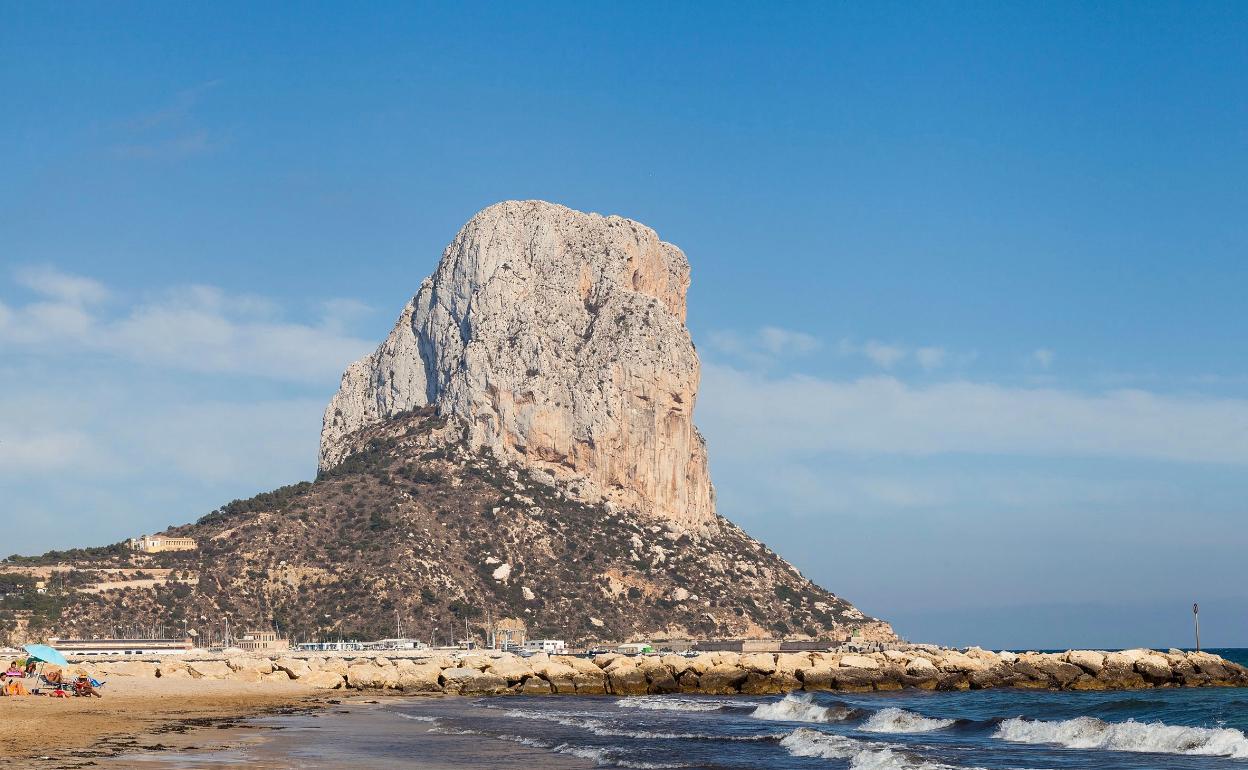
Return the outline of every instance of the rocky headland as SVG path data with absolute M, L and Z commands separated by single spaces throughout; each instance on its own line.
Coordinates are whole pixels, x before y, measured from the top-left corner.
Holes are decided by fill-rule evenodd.
M 65 592 L 54 599 L 34 594 L 33 575 L 13 574 L 33 611 L 9 624 L 9 641 L 109 634 L 120 625 L 184 629 L 201 642 L 219 634 L 226 618 L 234 628 L 277 626 L 297 641 L 324 637 L 373 639 L 395 635 L 397 624 L 412 638 L 448 643 L 466 633 L 481 644 L 497 630 L 531 638 L 554 637 L 582 647 L 640 639 L 779 638 L 838 642 L 897 642 L 892 627 L 817 584 L 716 511 L 705 442 L 692 421 L 701 369 L 684 317 L 691 269 L 683 253 L 638 221 L 577 211 L 541 201 L 509 201 L 478 212 L 457 234 L 375 352 L 348 366 L 323 418 L 318 478 L 234 502 L 164 534 L 196 539 L 197 551 L 135 555 L 121 544 L 25 561 L 56 572 Z

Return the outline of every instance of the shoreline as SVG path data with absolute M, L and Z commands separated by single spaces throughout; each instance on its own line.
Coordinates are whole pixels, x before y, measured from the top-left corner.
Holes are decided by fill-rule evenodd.
M 1211 687 L 1248 687 L 1248 668 L 1209 653 L 1139 650 L 1117 652 L 1011 653 L 920 647 L 874 653 L 705 653 L 694 656 L 628 656 L 612 653 L 589 658 L 539 654 L 526 658 L 508 653 L 415 654 L 403 657 L 243 657 L 146 661 L 95 661 L 79 664 L 107 679 L 102 698 L 55 699 L 37 696 L 0 698 L 0 767 L 27 766 L 78 768 L 120 756 L 183 751 L 197 747 L 228 748 L 228 742 L 262 731 L 265 717 L 310 715 L 338 705 L 348 710 L 394 696 L 437 698 L 500 695 L 775 695 L 798 691 L 891 692 L 906 690 L 958 691 L 1000 688 L 1081 691 Z
M 412 768 L 419 770 L 479 770 L 526 769 L 539 766 L 551 770 L 591 770 L 598 765 L 581 757 L 552 754 L 540 748 L 510 742 L 482 741 L 479 736 L 437 730 L 432 722 L 417 721 L 386 707 L 386 698 L 410 702 L 414 697 L 395 694 L 374 698 L 363 695 L 345 699 L 333 708 L 314 709 L 300 714 L 252 717 L 241 724 L 218 731 L 192 748 L 171 747 L 141 754 L 121 753 L 99 762 L 102 767 L 130 767 L 137 765 L 154 770 L 189 770 L 206 766 L 245 766 L 251 770 L 287 770 L 292 767 L 367 767 L 373 770 Z M 406 736 L 417 734 L 426 751 L 421 755 L 407 753 L 400 757 L 362 756 L 359 744 L 383 744 L 392 739 L 397 730 Z M 316 747 L 307 746 L 307 731 L 315 731 Z M 470 701 L 457 695 L 437 698 Z
M 123 755 L 186 750 L 206 744 L 215 747 L 219 744 L 217 729 L 254 730 L 247 723 L 266 716 L 311 713 L 340 700 L 299 687 L 276 688 L 227 682 L 151 684 L 118 680 L 105 687 L 105 697 L 57 699 L 36 696 L 0 698 L 0 720 L 6 727 L 0 734 L 0 767 L 82 768 Z

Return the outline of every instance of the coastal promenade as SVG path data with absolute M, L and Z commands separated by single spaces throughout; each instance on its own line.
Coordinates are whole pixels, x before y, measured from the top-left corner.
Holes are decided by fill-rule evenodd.
M 99 661 L 88 664 L 104 677 L 150 679 L 152 686 L 179 680 L 220 680 L 254 684 L 298 685 L 319 690 L 388 690 L 411 694 L 483 695 L 522 694 L 640 695 L 673 693 L 774 695 L 798 690 L 887 691 L 911 688 L 942 691 L 1002 688 L 1065 690 L 1118 690 L 1163 687 L 1248 687 L 1248 669 L 1210 653 L 1138 649 L 1114 652 L 1079 650 L 1056 653 L 1019 653 L 919 646 L 871 653 L 764 653 L 706 652 L 693 657 L 674 655 L 627 656 L 609 652 L 592 658 L 539 654 L 529 657 L 485 651 L 450 654 L 412 652 L 370 657 L 289 654 L 279 657 L 179 658 L 154 661 Z

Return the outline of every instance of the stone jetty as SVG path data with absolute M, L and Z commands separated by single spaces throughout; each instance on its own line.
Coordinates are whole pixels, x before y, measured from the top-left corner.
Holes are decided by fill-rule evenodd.
M 867 654 L 826 652 L 741 654 L 733 652 L 707 652 L 691 657 L 672 655 L 629 656 L 610 653 L 591 658 L 538 654 L 526 658 L 508 653 L 412 654 L 351 658 L 332 656 L 239 657 L 226 659 L 94 662 L 89 665 L 103 675 L 298 683 L 317 689 L 388 690 L 411 694 L 482 695 L 523 694 L 639 695 L 678 693 L 725 695 L 779 694 L 798 690 L 887 691 L 909 688 L 932 690 L 969 690 L 1007 687 L 1058 690 L 1115 690 L 1163 687 L 1248 687 L 1248 669 L 1211 653 L 1138 649 L 1113 652 L 1074 650 L 1060 653 L 994 652 L 976 648 L 961 650 L 919 646 Z

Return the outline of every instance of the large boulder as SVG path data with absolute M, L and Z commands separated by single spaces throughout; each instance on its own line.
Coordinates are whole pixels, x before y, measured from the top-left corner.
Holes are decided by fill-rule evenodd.
M 941 658 L 939 666 L 942 670 L 951 672 L 968 673 L 984 670 L 991 667 L 991 663 L 981 658 L 968 655 L 954 650 L 949 650 Z
M 442 692 L 442 687 L 440 679 L 443 670 L 439 665 L 426 663 L 421 665 L 399 666 L 396 687 L 406 692 L 415 693 L 425 693 Z
M 775 656 L 768 653 L 756 653 L 741 656 L 739 660 L 739 665 L 749 672 L 760 674 L 771 674 L 777 670 Z
M 751 695 L 769 695 L 786 693 L 801 689 L 803 685 L 802 681 L 792 672 L 778 672 L 771 674 L 762 674 L 755 672 L 749 672 L 745 681 L 740 686 L 740 693 Z
M 344 676 L 331 670 L 321 669 L 322 670 L 312 671 L 298 680 L 300 684 L 317 689 L 338 689 L 345 686 Z
M 160 668 L 160 664 L 152 662 L 134 661 L 100 663 L 96 667 L 98 672 L 107 677 L 155 677 L 157 672 Z
M 879 661 L 872 657 L 855 654 L 847 654 L 840 657 L 839 663 L 840 667 L 870 670 L 877 670 L 881 668 Z
M 493 661 L 486 670 L 507 680 L 510 686 L 519 683 L 534 673 L 528 661 L 515 656 L 507 656 Z
M 241 657 L 227 659 L 227 664 L 229 668 L 235 671 L 252 671 L 261 674 L 271 673 L 273 670 L 273 662 L 265 658 Z
M 811 658 L 807 655 L 790 653 L 780 653 L 775 658 L 775 671 L 779 674 L 788 674 L 795 678 L 800 679 L 802 675 L 798 673 L 812 668 Z
M 1032 664 L 1051 679 L 1055 685 L 1061 688 L 1065 688 L 1082 676 L 1085 672 L 1079 667 L 1063 660 L 1061 655 L 1042 655 L 1036 657 Z
M 748 672 L 740 666 L 725 662 L 714 665 L 702 673 L 699 678 L 700 691 L 709 694 L 734 694 L 738 693 L 742 684 L 746 681 Z
M 347 668 L 346 675 L 348 686 L 354 689 L 372 689 L 395 688 L 398 683 L 398 669 L 391 666 L 379 666 L 371 662 L 353 664 Z
M 1142 656 L 1129 654 L 1125 652 L 1114 652 L 1106 654 L 1103 669 L 1095 676 L 1110 689 L 1129 689 L 1145 687 L 1149 684 L 1134 668 L 1135 661 Z
M 474 674 L 459 681 L 459 693 L 465 695 L 496 695 L 505 692 L 508 688 L 508 681 L 504 678 L 489 671 L 474 671 Z
M 534 675 L 524 680 L 517 691 L 523 694 L 532 695 L 543 695 L 550 694 L 554 691 L 550 682 L 538 676 Z
M 1166 683 L 1172 679 L 1173 673 L 1170 663 L 1164 656 L 1156 654 L 1150 654 L 1139 657 L 1135 662 L 1134 668 L 1146 679 L 1155 684 Z
M 1077 666 L 1084 671 L 1094 676 L 1099 673 L 1104 668 L 1105 656 L 1103 653 L 1089 650 L 1071 650 L 1066 655 L 1066 660 L 1070 663 Z
M 214 660 L 212 661 L 191 661 L 187 662 L 186 667 L 192 678 L 225 679 L 231 674 L 232 670 L 225 661 Z
M 306 675 L 312 671 L 307 661 L 295 658 L 283 657 L 273 662 L 273 669 L 287 673 L 289 679 L 298 679 Z
M 820 664 L 799 670 L 804 689 L 809 691 L 818 690 L 830 690 L 836 688 L 836 674 L 838 667 L 834 664 L 820 663 Z
M 321 663 L 318 669 L 335 673 L 345 676 L 349 666 L 347 661 L 341 657 L 334 656 L 324 659 Z
M 648 692 L 649 684 L 645 673 L 634 665 L 613 665 L 607 672 L 608 689 L 610 693 L 618 695 L 642 695 Z
M 577 671 L 572 678 L 576 693 L 584 695 L 601 695 L 607 693 L 607 682 L 606 675 L 602 672 Z

